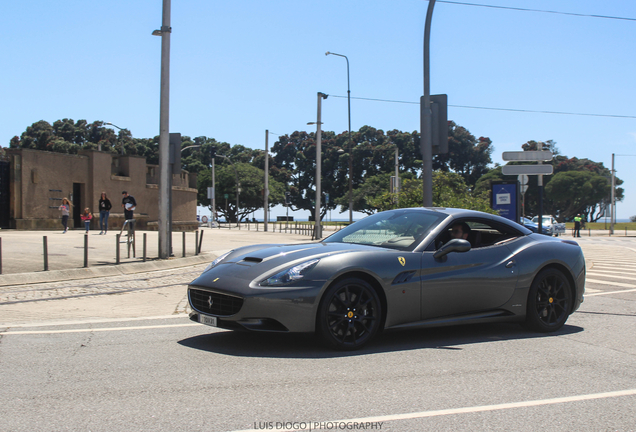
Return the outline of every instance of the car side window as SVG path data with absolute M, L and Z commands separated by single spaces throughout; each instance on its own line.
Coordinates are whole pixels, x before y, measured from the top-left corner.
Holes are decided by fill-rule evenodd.
M 503 224 L 484 219 L 466 219 L 462 220 L 456 220 L 450 223 L 441 233 L 437 238 L 435 244 L 437 249 L 450 240 L 454 238 L 453 229 L 459 224 L 465 223 L 469 227 L 466 239 L 471 243 L 471 249 L 480 248 L 504 244 L 517 238 L 522 234 Z

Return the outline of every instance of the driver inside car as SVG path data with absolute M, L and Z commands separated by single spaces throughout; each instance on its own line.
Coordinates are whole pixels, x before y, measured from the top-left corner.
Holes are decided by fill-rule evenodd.
M 466 240 L 470 233 L 471 229 L 466 222 L 458 222 L 452 225 L 451 232 L 451 239 L 462 239 Z

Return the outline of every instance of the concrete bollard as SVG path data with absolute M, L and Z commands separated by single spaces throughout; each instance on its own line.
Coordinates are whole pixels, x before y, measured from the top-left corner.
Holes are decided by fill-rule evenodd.
M 84 266 L 82 267 L 87 268 L 88 266 L 88 236 L 86 233 L 84 236 Z
M 49 270 L 48 261 L 48 251 L 47 236 L 43 236 L 43 247 L 44 267 L 44 271 L 48 271 Z
M 116 264 L 120 264 L 120 240 L 121 234 L 116 234 Z
M 147 233 L 144 233 L 143 236 L 143 262 L 146 262 L 147 256 Z

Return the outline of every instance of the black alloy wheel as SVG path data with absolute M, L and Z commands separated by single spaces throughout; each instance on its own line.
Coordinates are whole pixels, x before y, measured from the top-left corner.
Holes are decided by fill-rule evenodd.
M 340 350 L 350 350 L 360 348 L 376 335 L 380 326 L 382 313 L 380 300 L 374 288 L 364 280 L 357 278 L 351 278 L 342 280 L 328 288 L 324 295 L 319 308 L 317 320 L 317 329 L 322 339 L 328 346 Z
M 533 282 L 529 292 L 526 316 L 526 325 L 531 329 L 542 332 L 551 332 L 560 329 L 565 323 L 570 313 L 572 302 L 572 293 L 570 285 L 563 273 L 555 269 L 547 269 L 540 272 Z

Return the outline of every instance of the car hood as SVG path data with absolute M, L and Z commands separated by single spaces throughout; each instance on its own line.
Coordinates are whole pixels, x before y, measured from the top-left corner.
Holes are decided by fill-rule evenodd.
M 194 280 L 190 285 L 209 286 L 220 286 L 216 283 L 212 284 L 215 280 L 222 281 L 224 286 L 237 284 L 244 285 L 246 281 L 259 281 L 282 270 L 312 259 L 321 258 L 338 254 L 351 253 L 360 253 L 389 251 L 393 250 L 379 247 L 335 242 L 333 243 L 311 243 L 287 245 L 276 244 L 247 246 L 235 250 L 217 265 Z

